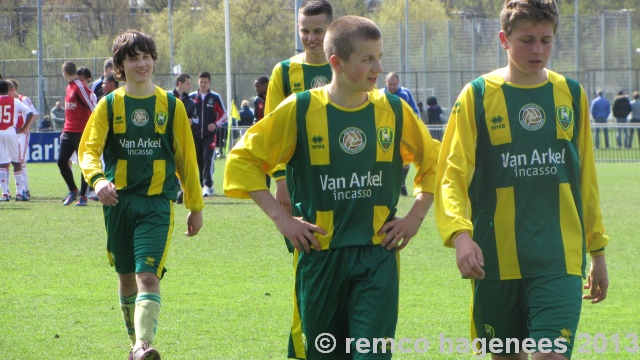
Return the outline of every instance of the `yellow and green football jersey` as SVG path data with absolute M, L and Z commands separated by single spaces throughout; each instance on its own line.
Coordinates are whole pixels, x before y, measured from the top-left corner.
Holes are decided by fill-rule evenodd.
M 115 184 L 117 191 L 148 196 L 159 195 L 175 201 L 177 194 L 177 174 L 180 179 L 185 195 L 184 201 L 187 208 L 193 211 L 200 211 L 204 206 L 200 193 L 199 177 L 194 145 L 189 123 L 183 103 L 157 86 L 154 94 L 144 98 L 134 97 L 126 94 L 125 88 L 121 87 L 101 100 L 92 114 L 85 128 L 79 148 L 79 160 L 84 176 L 91 185 L 104 178 Z M 104 171 L 100 158 L 102 154 L 104 159 Z
M 578 83 L 548 70 L 548 81 L 534 86 L 523 86 L 505 82 L 498 70 L 477 79 L 464 88 L 453 109 L 443 142 L 439 160 L 436 199 L 436 220 L 446 246 L 452 246 L 452 239 L 461 232 L 468 231 L 483 251 L 485 279 L 516 279 L 558 274 L 585 275 L 586 251 L 597 254 L 607 243 L 601 216 L 587 100 L 584 90 Z
M 385 237 L 376 235 L 378 230 L 395 215 L 402 179 L 402 164 L 412 162 L 416 165 L 415 192 L 434 192 L 435 168 L 440 143 L 431 138 L 427 130 L 408 105 L 395 96 L 375 90 L 368 93 L 369 101 L 354 109 L 343 108 L 331 102 L 325 87 L 303 92 L 288 98 L 276 110 L 252 127 L 230 153 L 226 164 L 224 190 L 229 197 L 249 198 L 248 192 L 266 189 L 264 174 L 279 163 L 286 163 L 294 185 L 292 200 L 294 215 L 319 226 L 328 232 L 326 236 L 316 234 L 323 249 L 379 244 Z
M 328 84 L 332 78 L 332 71 L 329 63 L 317 64 L 309 64 L 303 61 L 305 53 L 301 53 L 277 64 L 274 68 L 271 75 L 267 91 L 264 114 L 266 115 L 273 111 L 279 104 L 291 94 L 324 86 Z

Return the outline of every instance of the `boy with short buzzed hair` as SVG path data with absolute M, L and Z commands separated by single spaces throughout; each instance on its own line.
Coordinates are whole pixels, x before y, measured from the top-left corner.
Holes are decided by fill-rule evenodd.
M 112 46 L 115 76 L 120 80 L 125 81 L 125 85 L 102 98 L 88 121 L 80 142 L 79 161 L 84 176 L 94 188 L 98 198 L 104 205 L 108 257 L 118 275 L 120 306 L 132 347 L 129 359 L 160 360 L 160 354 L 153 347 L 161 302 L 159 284 L 166 270 L 165 265 L 173 231 L 174 215 L 173 204 L 176 200 L 177 175 L 184 189 L 184 202 L 189 211 L 186 236 L 196 236 L 202 225 L 202 210 L 205 206 L 199 193 L 199 175 L 189 121 L 182 101 L 151 83 L 158 55 L 152 38 L 138 31 L 129 30 L 116 37 Z M 104 155 L 105 171 L 100 159 Z
M 607 297 L 608 279 L 604 248 L 608 242 L 602 222 L 587 99 L 584 89 L 577 82 L 545 68 L 551 55 L 559 18 L 555 0 L 506 0 L 501 15 L 500 43 L 508 53 L 508 65 L 480 77 L 464 87 L 454 107 L 444 136 L 437 172 L 435 202 L 437 225 L 446 246 L 455 247 L 458 268 L 465 278 L 470 278 L 473 292 L 471 311 L 471 339 L 501 340 L 503 346 L 491 349 L 493 359 L 527 359 L 527 350 L 506 347 L 506 339 L 516 338 L 521 346 L 528 337 L 534 341 L 532 360 L 546 359 L 557 360 L 571 358 L 583 298 L 597 304 Z M 591 255 L 591 267 L 588 274 L 587 295 L 582 295 L 582 279 L 586 274 L 586 253 Z
M 394 338 L 397 320 L 399 277 L 399 253 L 417 233 L 432 202 L 436 162 L 439 146 L 409 106 L 394 95 L 383 93 L 374 88 L 380 74 L 383 48 L 381 31 L 370 19 L 346 15 L 336 20 L 328 28 L 323 48 L 333 70 L 332 82 L 327 86 L 291 95 L 277 109 L 250 128 L 231 152 L 226 163 L 224 188 L 226 196 L 253 199 L 295 247 L 294 258 L 295 292 L 294 311 L 298 312 L 301 329 L 307 340 L 295 342 L 289 358 L 332 359 L 350 358 L 358 352 L 353 342 L 349 351 L 340 346 L 330 353 L 324 353 L 313 345 L 321 333 L 331 333 L 341 345 L 349 338 Z M 293 195 L 293 216 L 287 213 L 265 186 L 264 174 L 282 161 L 291 167 L 296 191 Z M 415 181 L 416 201 L 405 217 L 395 217 L 402 178 L 402 164 L 413 161 L 417 170 Z M 390 350 L 374 357 L 387 360 L 392 355 Z M 363 354 L 368 359 L 374 354 Z

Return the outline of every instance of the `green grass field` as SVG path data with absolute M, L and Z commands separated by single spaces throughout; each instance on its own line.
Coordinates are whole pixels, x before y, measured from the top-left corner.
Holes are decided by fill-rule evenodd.
M 12 202 L 0 204 L 0 360 L 48 359 L 127 359 L 128 342 L 118 304 L 116 276 L 106 259 L 104 229 L 101 205 L 92 201 L 87 208 L 63 207 L 61 201 L 67 191 L 55 164 L 29 164 L 29 173 L 33 201 L 26 203 Z M 184 237 L 186 211 L 183 206 L 176 206 L 176 227 L 167 266 L 169 270 L 161 284 L 163 305 L 155 344 L 165 359 L 284 359 L 290 323 L 292 288 L 292 259 L 276 229 L 253 202 L 226 198 L 218 195 L 205 201 L 204 226 L 198 237 Z M 575 344 L 591 350 L 590 354 L 575 353 L 574 359 L 636 359 L 640 356 L 624 350 L 633 344 L 626 334 L 640 334 L 639 266 L 640 250 L 637 228 L 640 211 L 640 166 L 636 164 L 598 164 L 603 213 L 611 243 L 606 249 L 611 284 L 607 301 L 597 305 L 585 303 L 578 334 L 620 334 L 620 351 L 616 353 L 612 339 L 603 355 L 595 353 L 592 345 L 581 339 Z M 461 279 L 455 264 L 455 250 L 442 247 L 431 212 L 420 233 L 402 253 L 400 314 L 396 338 L 427 339 L 431 346 L 425 353 L 397 354 L 396 359 L 470 359 L 471 355 L 440 352 L 440 334 L 452 339 L 468 338 L 470 283 Z M 224 162 L 220 159 L 216 165 L 216 190 L 221 193 Z M 398 213 L 404 215 L 413 201 L 409 198 L 401 198 Z

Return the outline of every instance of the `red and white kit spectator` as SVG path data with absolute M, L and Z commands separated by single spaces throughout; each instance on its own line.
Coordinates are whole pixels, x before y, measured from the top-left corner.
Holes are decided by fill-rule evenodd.
M 25 131 L 29 126 L 33 116 L 28 107 L 18 100 L 8 95 L 9 89 L 14 87 L 9 81 L 0 80 L 0 187 L 2 190 L 2 195 L 0 201 L 9 201 L 9 191 L 8 187 L 9 175 L 9 163 L 13 164 L 14 176 L 16 183 L 16 201 L 25 201 L 23 184 L 22 179 L 22 168 L 18 158 L 18 143 L 17 134 Z M 19 111 L 26 115 L 24 120 L 20 120 L 18 116 Z
M 86 194 L 88 186 L 84 178 L 81 175 L 81 183 L 80 194 L 74 180 L 72 170 L 69 166 L 69 161 L 74 153 L 78 151 L 79 143 L 86 124 L 96 104 L 93 99 L 91 91 L 84 82 L 78 79 L 76 65 L 71 62 L 65 62 L 62 67 L 64 79 L 69 82 L 66 90 L 65 103 L 65 122 L 60 142 L 59 154 L 57 163 L 61 174 L 69 190 L 67 197 L 63 200 L 63 204 L 66 206 L 72 203 L 80 195 L 79 199 L 75 206 L 86 206 L 87 201 Z
M 25 200 L 29 200 L 31 195 L 28 182 L 28 178 L 27 165 L 26 167 L 30 135 L 29 127 L 28 126 L 24 133 L 18 134 L 19 158 L 18 160 L 22 167 L 22 174 L 25 193 L 22 194 Z M 14 89 L 9 91 L 9 96 L 17 99 L 29 108 L 33 116 L 31 122 L 38 121 L 39 115 L 30 98 L 24 95 L 18 94 L 18 88 L 19 84 L 16 80 L 10 79 L 8 81 L 14 85 Z M 24 122 L 26 118 L 26 113 L 18 112 L 19 120 Z

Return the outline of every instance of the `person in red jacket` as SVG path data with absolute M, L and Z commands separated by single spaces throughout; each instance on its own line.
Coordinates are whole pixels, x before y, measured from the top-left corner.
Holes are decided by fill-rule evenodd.
M 63 200 L 63 204 L 66 206 L 74 202 L 79 195 L 81 196 L 75 206 L 86 206 L 87 202 L 86 194 L 87 190 L 87 183 L 81 175 L 81 183 L 80 194 L 73 178 L 73 171 L 69 166 L 69 162 L 74 152 L 77 152 L 80 140 L 86 124 L 96 104 L 91 90 L 78 78 L 76 65 L 72 62 L 66 62 L 62 65 L 63 75 L 65 79 L 69 84 L 66 89 L 65 104 L 65 122 L 60 140 L 59 154 L 57 163 L 61 174 L 69 190 L 67 197 Z

